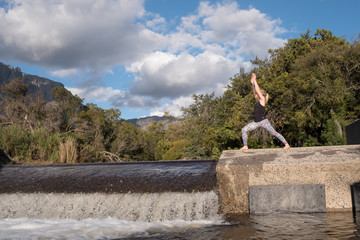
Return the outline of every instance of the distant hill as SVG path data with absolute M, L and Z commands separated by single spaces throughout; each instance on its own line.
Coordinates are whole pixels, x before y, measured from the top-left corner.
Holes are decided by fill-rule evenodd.
M 0 62 L 0 85 L 8 83 L 13 79 L 17 78 L 21 78 L 24 84 L 29 84 L 28 94 L 33 94 L 42 98 L 48 102 L 54 100 L 50 90 L 54 87 L 64 88 L 64 85 L 62 83 L 56 82 L 46 78 L 44 78 L 34 75 L 27 74 L 22 72 L 20 68 L 18 67 L 13 68 L 12 66 L 4 64 L 5 63 Z M 1 94 L 1 89 L 0 92 Z
M 137 118 L 126 120 L 129 123 L 131 123 L 138 127 L 139 127 L 142 129 L 146 129 L 151 123 L 155 121 L 158 122 L 162 122 L 165 126 L 166 127 L 171 124 L 174 123 L 179 122 L 179 121 L 175 119 L 167 118 L 156 116 L 148 116 L 150 117 L 138 118 Z

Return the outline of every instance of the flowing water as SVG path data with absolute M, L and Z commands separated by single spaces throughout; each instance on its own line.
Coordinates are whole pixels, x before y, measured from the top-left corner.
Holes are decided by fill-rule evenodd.
M 0 211 L 0 218 L 27 218 L 52 219 L 56 218 L 65 219 L 75 219 L 79 220 L 92 218 L 99 219 L 109 218 L 120 219 L 128 221 L 153 222 L 171 221 L 180 219 L 185 221 L 198 220 L 221 220 L 218 210 L 218 200 L 215 191 L 210 192 L 180 193 L 153 193 L 105 194 L 100 193 L 88 194 L 45 194 L 41 193 L 25 194 L 4 194 L 0 195 L 1 202 Z
M 352 213 L 329 213 L 327 214 L 283 214 L 260 216 L 251 216 L 247 215 L 239 216 L 233 216 L 225 222 L 217 220 L 178 220 L 151 222 L 143 221 L 130 221 L 117 218 L 109 217 L 103 219 L 91 218 L 79 220 L 73 219 L 49 219 L 27 218 L 12 218 L 0 219 L 0 239 L 129 239 L 138 240 L 142 239 L 153 240 L 191 239 L 200 240 L 221 239 L 225 240 L 236 239 L 355 239 L 360 239 L 360 224 L 355 222 Z
M 360 239 L 360 220 L 352 213 L 286 214 L 252 215 L 224 215 L 220 213 L 216 186 L 216 161 L 183 161 L 177 162 L 122 164 L 100 164 L 23 167 L 10 166 L 0 168 L 0 239 L 146 239 L 194 239 L 198 240 L 219 239 L 229 240 L 234 239 Z

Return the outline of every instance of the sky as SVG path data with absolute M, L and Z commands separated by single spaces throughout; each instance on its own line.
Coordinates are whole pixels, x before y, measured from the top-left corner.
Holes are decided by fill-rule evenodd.
M 63 83 L 68 90 L 84 99 L 84 103 L 93 103 L 104 109 L 115 108 L 121 110 L 121 118 L 128 119 L 149 116 L 162 116 L 166 111 L 174 116 L 181 116 L 181 107 L 188 107 L 192 102 L 192 94 L 214 93 L 219 97 L 224 91 L 229 79 L 239 72 L 241 67 L 250 72 L 252 67 L 250 61 L 256 57 L 264 59 L 268 56 L 268 49 L 275 49 L 283 46 L 288 39 L 299 37 L 309 29 L 313 35 L 318 28 L 332 31 L 333 35 L 345 38 L 352 43 L 360 34 L 360 0 L 304 0 L 300 1 L 282 0 L 214 0 L 207 1 L 195 0 L 34 0 L 0 0 L 0 62 L 15 67 L 20 67 L 23 72 L 44 77 Z

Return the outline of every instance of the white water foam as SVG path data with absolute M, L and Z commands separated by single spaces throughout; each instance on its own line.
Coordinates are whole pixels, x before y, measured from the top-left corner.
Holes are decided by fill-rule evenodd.
M 0 219 L 11 218 L 59 219 L 69 218 L 78 220 L 90 218 L 97 219 L 102 219 L 110 217 L 121 220 L 147 222 L 160 222 L 178 220 L 190 221 L 199 220 L 220 220 L 221 216 L 218 213 L 218 195 L 213 191 L 207 192 L 183 193 L 170 192 L 162 193 L 151 193 L 143 194 L 139 193 L 117 194 L 93 193 L 95 194 L 54 194 L 35 193 L 27 194 L 22 193 L 10 194 L 0 194 Z
M 213 191 L 208 192 L 180 193 L 175 192 L 143 194 L 138 193 L 118 194 L 106 194 L 102 193 L 86 194 L 52 194 L 36 193 L 26 194 L 22 193 L 10 194 L 0 194 L 0 240 L 11 239 L 116 239 L 136 236 L 140 237 L 153 236 L 160 232 L 173 232 L 219 224 L 223 222 L 222 217 L 218 212 L 218 195 Z
M 0 219 L 0 239 L 2 240 L 33 239 L 71 239 L 75 240 L 86 239 L 118 239 L 136 236 L 138 238 L 157 235 L 155 234 L 163 232 L 168 233 L 178 231 L 185 231 L 191 229 L 204 227 L 210 225 L 221 224 L 221 222 L 215 221 L 203 220 L 189 221 L 179 220 L 159 222 L 138 222 L 122 220 L 113 218 L 99 219 L 85 219 L 81 220 L 69 219 L 39 219 L 19 218 L 17 219 Z

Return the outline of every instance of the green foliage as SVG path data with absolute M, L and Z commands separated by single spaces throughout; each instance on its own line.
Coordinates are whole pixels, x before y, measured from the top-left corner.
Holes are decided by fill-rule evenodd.
M 46 160 L 52 162 L 57 162 L 58 160 L 59 141 L 58 140 L 57 133 L 52 133 L 48 131 L 44 128 L 40 128 L 36 129 L 32 134 L 31 139 L 31 143 L 29 149 L 31 153 L 31 159 L 28 159 L 28 161 L 34 160 Z
M 78 113 L 85 107 L 82 105 L 83 101 L 81 98 L 76 95 L 75 96 L 71 94 L 71 92 L 64 88 L 56 88 L 56 87 L 52 89 L 52 95 L 53 95 L 56 102 L 56 111 L 60 114 L 61 120 L 61 124 L 60 131 L 65 131 L 65 132 L 74 130 L 76 127 L 78 119 Z
M 176 160 L 181 159 L 183 158 L 184 150 L 188 145 L 189 144 L 187 140 L 185 139 L 179 139 L 181 140 L 174 141 L 168 151 L 165 152 L 162 156 L 162 160 Z
M 173 146 L 172 142 L 166 139 L 161 139 L 157 144 L 155 151 L 156 155 L 155 156 L 155 160 L 174 160 L 172 159 L 167 159 L 163 158 L 163 157 Z
M 28 162 L 35 161 L 39 160 L 44 161 L 56 162 L 58 159 L 58 145 L 59 143 L 56 134 L 50 133 L 44 128 L 39 128 L 32 132 L 25 130 L 18 125 L 14 124 L 9 126 L 3 127 L 0 128 L 0 146 L 10 157 L 19 161 L 24 161 Z
M 141 160 L 141 155 L 143 151 L 143 144 L 142 146 L 143 139 L 141 130 L 134 125 L 126 122 L 122 122 L 117 128 L 115 132 L 115 140 L 111 143 L 111 147 L 110 151 L 118 156 L 122 159 L 126 161 L 135 160 Z
M 161 141 L 164 137 L 165 133 L 165 129 L 164 125 L 160 122 L 156 122 L 154 121 L 149 125 L 145 131 L 143 131 L 143 149 L 142 160 L 147 161 L 155 160 L 158 154 L 156 153 L 156 149 L 159 141 Z
M 218 99 L 214 97 L 214 93 L 210 94 L 200 95 L 193 95 L 194 103 L 187 108 L 183 110 L 185 118 L 184 121 L 184 127 L 186 130 L 186 139 L 188 139 L 189 145 L 185 149 L 184 155 L 188 158 L 207 158 L 211 155 L 213 147 L 215 137 L 214 129 L 217 122 L 218 107 Z
M 27 130 L 22 128 L 18 125 L 16 124 L 12 124 L 14 125 L 3 127 L 2 126 L 0 135 L 1 137 L 1 149 L 2 149 L 12 158 L 16 159 L 25 160 L 29 159 L 28 151 L 29 147 L 31 144 L 31 133 Z
M 321 133 L 321 140 L 327 145 L 341 145 L 346 144 L 346 139 L 344 133 L 344 124 L 339 123 L 338 121 L 334 116 L 326 121 L 324 128 Z

